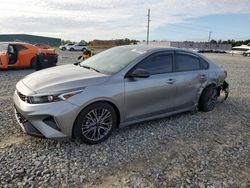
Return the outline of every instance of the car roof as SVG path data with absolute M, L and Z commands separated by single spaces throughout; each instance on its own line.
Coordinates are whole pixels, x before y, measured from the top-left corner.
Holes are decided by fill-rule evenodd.
M 199 54 L 193 51 L 185 49 L 172 47 L 161 47 L 149 45 L 126 45 L 122 46 L 118 46 L 121 48 L 125 48 L 133 50 L 134 49 L 139 51 L 154 52 L 166 51 L 170 50 L 169 51 L 173 50 L 183 52 L 187 52 L 192 54 L 199 55 Z

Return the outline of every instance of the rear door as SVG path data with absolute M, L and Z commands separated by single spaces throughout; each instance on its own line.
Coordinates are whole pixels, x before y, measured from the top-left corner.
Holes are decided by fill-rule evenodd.
M 185 52 L 176 52 L 175 55 L 175 64 L 174 69 L 176 73 L 176 103 L 176 107 L 181 109 L 186 108 L 188 108 L 194 105 L 197 101 L 199 96 L 199 92 L 202 86 L 202 83 L 206 82 L 208 74 L 208 70 L 204 68 L 202 68 L 199 57 L 191 53 Z
M 141 62 L 136 65 L 131 71 L 137 68 L 144 69 L 150 72 L 151 76 L 147 78 L 124 78 L 125 90 L 125 117 L 128 121 L 133 120 L 144 118 L 156 115 L 170 111 L 175 105 L 175 96 L 176 90 L 175 86 L 172 81 L 173 80 L 173 53 L 169 53 L 158 53 L 151 56 L 145 59 Z

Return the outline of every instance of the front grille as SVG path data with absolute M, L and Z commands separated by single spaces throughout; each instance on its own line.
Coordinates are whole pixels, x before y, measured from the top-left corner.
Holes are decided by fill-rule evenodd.
M 16 114 L 18 122 L 22 124 L 27 122 L 27 119 L 20 113 L 16 110 Z
M 17 93 L 19 97 L 22 101 L 27 102 L 28 101 L 28 97 L 25 95 L 24 95 L 18 91 L 17 92 Z
M 21 114 L 21 112 L 20 114 L 14 106 L 15 110 L 16 118 L 22 128 L 24 132 L 30 135 L 42 138 L 45 138 L 45 136 L 35 127 Z

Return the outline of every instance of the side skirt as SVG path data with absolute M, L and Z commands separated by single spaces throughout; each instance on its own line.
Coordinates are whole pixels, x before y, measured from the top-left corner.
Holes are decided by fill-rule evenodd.
M 178 110 L 170 112 L 158 114 L 158 115 L 151 116 L 143 118 L 130 120 L 129 121 L 121 122 L 119 126 L 119 128 L 122 128 L 127 126 L 130 125 L 143 122 L 151 120 L 154 120 L 163 118 L 178 114 L 185 112 L 191 111 L 195 111 L 198 109 L 194 106 L 186 108 L 185 108 Z

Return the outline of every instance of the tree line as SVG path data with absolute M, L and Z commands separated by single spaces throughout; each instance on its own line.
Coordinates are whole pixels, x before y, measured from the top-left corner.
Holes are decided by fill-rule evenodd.
M 226 40 L 224 41 L 220 40 L 216 40 L 212 39 L 210 42 L 210 43 L 217 44 L 232 44 L 233 48 L 235 46 L 245 45 L 250 44 L 250 39 L 246 40 L 241 40 L 237 41 L 232 39 L 233 40 Z
M 82 39 L 79 43 L 81 43 L 88 45 L 97 44 L 105 45 L 106 44 L 121 45 L 137 44 L 139 41 L 137 40 L 125 38 L 126 39 L 122 39 L 108 40 L 95 40 L 87 42 L 83 40 Z M 62 40 L 61 42 L 62 44 L 73 43 L 78 43 L 74 41 L 66 40 Z

